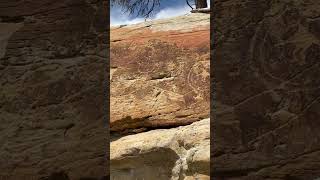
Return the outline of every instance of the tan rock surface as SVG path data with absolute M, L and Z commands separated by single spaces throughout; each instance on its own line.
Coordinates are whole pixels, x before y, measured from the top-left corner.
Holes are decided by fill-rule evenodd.
M 209 52 L 210 44 L 209 28 L 210 18 L 209 14 L 193 14 L 169 19 L 157 20 L 128 26 L 111 28 L 111 131 L 124 133 L 131 132 L 139 132 L 160 127 L 170 127 L 189 124 L 193 122 L 209 117 L 209 78 L 210 56 Z
M 185 180 L 194 179 L 209 180 L 210 168 L 210 119 L 205 119 L 189 125 L 176 128 L 166 129 L 158 129 L 133 135 L 129 135 L 115 140 L 111 142 L 110 151 L 111 149 L 110 162 L 110 179 L 113 180 L 143 179 L 154 180 Z

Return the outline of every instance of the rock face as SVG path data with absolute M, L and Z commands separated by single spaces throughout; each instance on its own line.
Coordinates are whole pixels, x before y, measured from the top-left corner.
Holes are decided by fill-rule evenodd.
M 154 130 L 133 135 L 126 136 L 111 142 L 110 171 L 110 179 L 115 180 L 143 179 L 154 180 L 195 180 L 193 179 L 209 180 L 210 166 L 210 119 L 205 119 L 186 126 L 169 129 L 162 129 Z
M 188 180 L 199 179 L 204 180 L 209 179 L 210 169 L 210 125 L 209 116 L 210 92 L 209 71 L 210 47 L 209 24 L 210 14 L 193 14 L 189 15 L 126 26 L 112 27 L 111 32 L 111 45 L 110 50 L 111 54 L 111 91 L 110 95 L 111 109 L 110 127 L 111 131 L 110 166 L 110 179 L 115 180 L 141 179 L 156 180 Z
M 210 55 L 209 50 L 210 46 L 209 25 L 210 14 L 193 14 L 169 19 L 159 20 L 142 23 L 135 25 L 115 27 L 111 29 L 111 45 L 110 49 L 111 63 L 111 122 L 110 127 L 112 132 L 122 133 L 139 132 L 161 127 L 172 127 L 180 125 L 186 125 L 199 120 L 209 117 L 209 99 L 210 86 L 209 77 Z
M 240 1 L 229 1 L 215 0 L 213 6 L 213 32 L 214 36 L 213 59 L 214 75 L 212 84 L 215 94 L 212 143 L 212 177 L 218 180 L 235 179 L 268 179 L 272 180 L 289 179 L 298 179 L 304 180 L 320 178 L 320 135 L 319 131 L 320 125 L 320 63 L 320 2 L 316 0 L 305 0 L 297 1 L 293 0 L 275 1 L 254 0 Z
M 105 148 L 108 142 L 108 133 L 103 121 L 105 100 L 103 92 L 106 86 L 103 81 L 107 75 L 106 63 L 108 35 L 107 31 L 108 23 L 106 19 L 106 1 L 76 0 L 42 0 L 28 1 L 10 0 L 0 2 L 0 123 L 0 179 L 55 179 L 61 179 L 100 178 L 106 176 Z

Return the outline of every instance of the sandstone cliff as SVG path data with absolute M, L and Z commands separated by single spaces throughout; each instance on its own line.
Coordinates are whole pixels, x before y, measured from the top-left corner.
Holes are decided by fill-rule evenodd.
M 154 180 L 209 179 L 210 167 L 210 124 L 209 118 L 210 92 L 210 61 L 210 14 L 192 14 L 173 18 L 153 21 L 127 26 L 112 27 L 111 32 L 111 91 L 110 95 L 111 107 L 111 116 L 110 125 L 111 131 L 110 178 L 115 180 L 142 179 Z
M 215 0 L 213 6 L 213 60 L 214 75 L 212 79 L 212 85 L 215 95 L 213 119 L 212 150 L 212 176 L 218 180 L 240 179 L 296 180 L 312 180 L 320 177 L 320 135 L 319 131 L 320 125 L 320 79 L 320 69 L 319 65 L 320 55 L 320 0 L 286 0 L 276 1 L 254 0 L 235 0 L 231 1 Z
M 107 75 L 106 65 L 108 34 L 106 30 L 108 26 L 106 19 L 106 1 L 84 0 L 35 0 L 31 1 L 9 0 L 0 2 L 0 135 L 0 179 L 26 180 L 35 179 L 49 179 L 53 177 L 60 179 L 67 176 L 71 179 L 90 178 L 98 179 L 106 176 L 106 149 L 108 141 L 108 133 L 103 121 L 105 102 L 103 91 L 106 87 L 103 81 Z

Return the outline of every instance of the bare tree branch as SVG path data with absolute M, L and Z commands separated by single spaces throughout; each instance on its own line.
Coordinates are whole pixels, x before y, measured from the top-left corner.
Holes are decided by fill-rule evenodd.
M 135 12 L 137 16 L 142 16 L 146 18 L 150 17 L 155 10 L 156 8 L 160 7 L 160 1 L 162 0 L 134 0 L 136 1 L 130 0 L 111 0 L 111 4 L 113 5 L 117 5 L 121 6 L 124 10 L 126 12 L 130 14 L 135 14 Z
M 188 0 L 186 0 L 187 5 L 193 10 L 193 7 L 190 5 Z
M 132 15 L 132 14 L 136 14 L 137 17 L 140 16 L 147 18 L 151 16 L 152 16 L 153 12 L 155 12 L 156 8 L 160 7 L 160 1 L 162 0 L 111 0 L 111 5 L 118 5 L 122 7 L 124 11 Z M 196 8 L 194 9 L 191 4 L 190 6 L 189 0 L 186 0 L 187 5 L 194 11 L 198 9 L 202 9 L 207 7 L 207 0 L 194 0 Z M 200 11 L 195 11 L 198 12 L 202 12 L 202 10 Z M 207 12 L 207 11 L 208 10 L 204 11 Z

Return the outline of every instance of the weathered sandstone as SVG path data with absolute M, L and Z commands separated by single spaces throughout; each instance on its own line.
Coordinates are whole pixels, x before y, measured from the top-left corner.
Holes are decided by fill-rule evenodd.
M 210 56 L 209 52 L 210 44 L 210 20 L 210 15 L 206 14 L 191 14 L 173 18 L 146 22 L 134 25 L 113 27 L 111 30 L 111 45 L 110 49 L 111 63 L 111 115 L 110 126 L 112 132 L 121 133 L 141 132 L 156 128 L 165 127 L 173 127 L 181 125 L 186 125 L 199 120 L 209 117 L 209 100 L 210 87 L 209 76 Z
M 0 140 L 0 179 L 16 180 L 45 179 L 51 178 L 62 179 L 66 176 L 73 180 L 77 180 L 81 178 L 90 178 L 99 179 L 107 176 L 106 171 L 108 167 L 106 163 L 106 148 L 108 141 L 108 132 L 104 125 L 103 118 L 105 111 L 104 107 L 106 100 L 103 93 L 106 85 L 103 81 L 107 75 L 106 63 L 107 55 L 107 43 L 108 39 L 106 15 L 106 1 L 86 0 L 34 0 L 30 1 L 12 0 L 0 2 Z
M 263 179 L 272 180 L 312 180 L 320 177 L 320 88 L 320 4 L 319 0 L 303 0 L 299 1 L 293 0 L 270 1 L 260 0 L 235 0 L 229 1 L 215 0 L 213 6 L 213 59 L 214 76 L 212 78 L 215 95 L 213 119 L 212 150 L 212 177 L 218 180 L 244 179 L 257 180 Z
M 210 168 L 210 119 L 205 119 L 189 125 L 170 129 L 159 129 L 132 135 L 126 136 L 111 142 L 110 151 L 110 179 L 113 180 L 145 179 L 152 180 L 195 180 L 193 179 L 209 180 Z
M 210 60 L 209 51 L 210 47 L 209 26 L 210 15 L 206 14 L 193 14 L 168 19 L 158 20 L 127 26 L 112 27 L 111 32 L 111 45 L 110 50 L 111 54 L 111 117 L 110 122 L 111 134 L 110 165 L 110 179 L 115 180 L 142 179 L 155 180 L 189 180 L 198 179 L 205 180 L 209 179 L 210 169 L 210 124 L 209 117 L 210 85 L 209 78 Z

